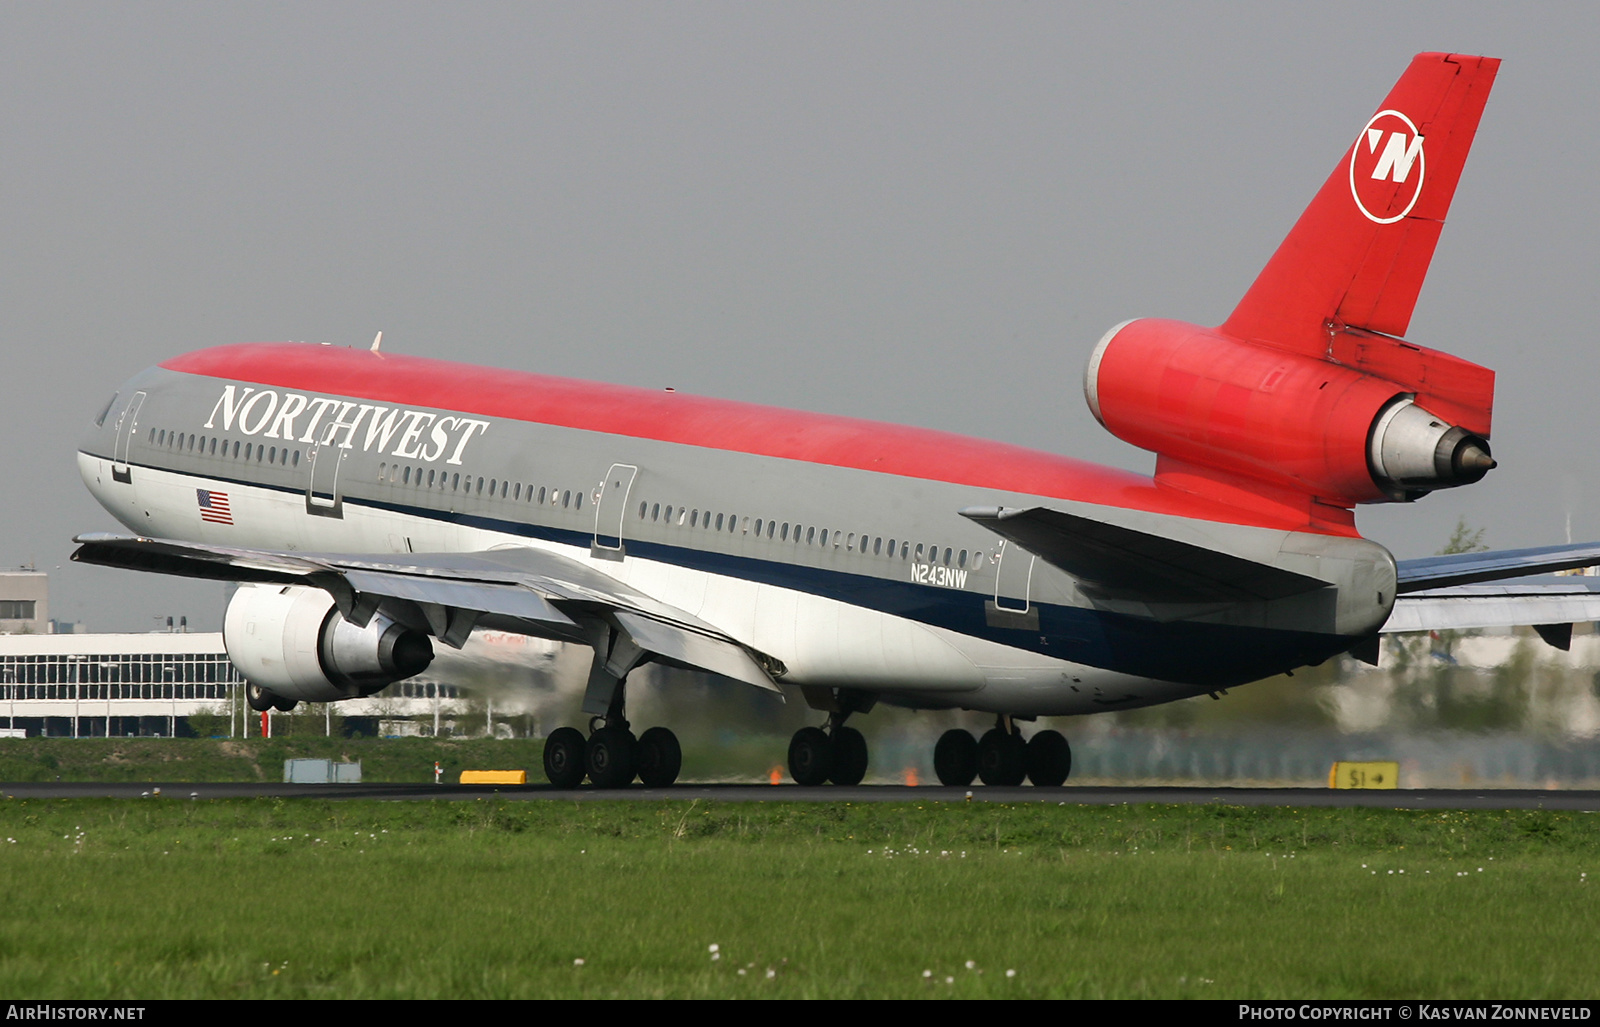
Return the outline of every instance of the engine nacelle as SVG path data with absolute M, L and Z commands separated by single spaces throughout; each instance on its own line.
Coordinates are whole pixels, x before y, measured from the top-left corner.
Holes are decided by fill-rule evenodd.
M 1338 505 L 1389 500 L 1412 500 L 1432 490 L 1478 482 L 1494 465 L 1486 439 L 1427 411 L 1404 385 L 1342 364 L 1235 339 L 1215 329 L 1159 319 L 1140 319 L 1117 325 L 1100 340 L 1085 371 L 1085 396 L 1098 421 L 1117 437 L 1168 458 L 1290 488 Z
M 224 645 L 231 661 L 245 679 L 284 698 L 322 703 L 368 695 L 391 683 L 420 673 L 430 664 L 434 654 L 429 637 L 377 613 L 363 629 L 343 619 L 328 593 L 315 587 L 240 585 L 228 603 L 224 624 Z

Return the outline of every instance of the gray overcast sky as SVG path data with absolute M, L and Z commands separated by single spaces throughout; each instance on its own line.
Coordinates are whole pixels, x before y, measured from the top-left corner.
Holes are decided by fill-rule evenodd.
M 1599 538 L 1593 309 L 1600 132 L 1593 47 L 1600 34 L 1600 4 L 1487 4 L 545 3 L 52 4 L 0 5 L 0 327 L 5 351 L 2 562 L 52 570 L 53 614 L 102 630 L 143 629 L 170 612 L 209 628 L 220 623 L 218 587 L 68 565 L 72 533 L 115 527 L 79 483 L 71 455 L 82 428 L 125 376 L 176 353 L 230 341 L 299 339 L 365 346 L 380 328 L 388 350 L 870 417 L 992 437 L 1145 471 L 1154 459 L 1107 436 L 1085 410 L 1079 380 L 1086 353 L 1106 327 L 1137 314 L 1215 323 L 1225 316 L 1415 51 L 1455 50 L 1505 59 L 1409 336 L 1498 371 L 1494 447 L 1503 466 L 1478 486 L 1360 515 L 1364 531 L 1406 557 L 1434 551 L 1462 515 L 1500 548 L 1562 541 L 1569 510 L 1575 539 Z

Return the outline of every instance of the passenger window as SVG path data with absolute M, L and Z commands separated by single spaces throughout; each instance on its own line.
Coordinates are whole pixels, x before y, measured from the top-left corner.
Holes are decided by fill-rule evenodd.
M 874 540 L 874 544 L 873 551 L 874 555 L 880 555 L 882 550 L 882 541 L 881 537 L 876 537 Z
M 646 519 L 648 508 L 648 504 L 642 501 L 639 505 L 638 515 L 640 520 Z
M 562 508 L 570 508 L 571 502 L 571 491 L 568 490 L 563 493 Z
M 806 541 L 808 545 L 813 543 L 815 541 L 816 533 L 815 527 L 808 527 L 806 535 Z
M 769 520 L 767 524 L 767 530 L 766 535 L 769 540 L 774 537 L 776 526 L 777 523 Z
M 724 515 L 720 513 L 716 517 L 716 522 L 715 526 L 718 531 L 722 529 L 724 521 Z
M 966 567 L 968 553 L 964 549 L 960 551 L 958 558 L 958 566 L 962 568 Z
M 270 450 L 270 457 L 269 462 L 277 463 L 277 447 L 273 446 Z
M 944 549 L 943 560 L 943 565 L 948 567 L 950 565 L 952 558 L 952 549 L 948 547 Z
M 546 495 L 546 487 L 540 487 L 538 491 L 537 503 L 542 504 L 544 503 Z
M 409 485 L 411 480 L 411 469 L 408 465 L 403 472 L 403 483 Z
M 497 488 L 498 483 L 496 479 L 491 478 L 489 484 L 489 495 L 493 496 Z M 480 489 L 481 491 L 481 484 Z
M 690 515 L 690 527 L 698 527 L 698 509 L 692 511 Z
M 670 527 L 672 522 L 673 508 L 669 504 L 664 511 L 664 518 Z
M 456 473 L 451 476 L 451 487 L 452 491 L 459 491 L 460 485 L 460 473 Z
M 520 482 L 515 484 L 514 492 L 512 497 L 514 501 L 521 501 L 522 485 Z
M 654 504 L 651 511 L 651 518 L 652 522 L 659 522 L 661 512 L 661 508 L 659 504 Z
M 782 525 L 780 537 L 781 541 L 788 541 L 789 535 L 789 523 L 785 521 Z
M 575 509 L 580 510 L 582 509 L 584 500 L 584 493 L 581 491 L 577 493 L 575 503 Z
M 755 522 L 755 534 L 759 537 L 762 532 L 763 519 L 757 518 Z
M 923 558 L 924 548 L 923 544 L 918 544 L 915 551 L 914 562 L 922 562 Z

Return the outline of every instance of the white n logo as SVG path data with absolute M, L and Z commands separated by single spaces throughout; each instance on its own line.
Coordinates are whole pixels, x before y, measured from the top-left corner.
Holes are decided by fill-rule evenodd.
M 1415 162 L 1422 152 L 1423 139 L 1420 135 L 1412 136 L 1408 147 L 1406 134 L 1401 131 L 1392 131 L 1382 153 L 1379 157 L 1371 174 L 1371 179 L 1378 180 L 1390 178 L 1397 183 L 1405 183 Z M 1380 129 L 1368 128 L 1367 133 L 1369 152 L 1375 151 L 1382 134 Z

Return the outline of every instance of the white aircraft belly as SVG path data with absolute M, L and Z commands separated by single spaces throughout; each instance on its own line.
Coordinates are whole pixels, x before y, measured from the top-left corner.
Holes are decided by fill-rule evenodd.
M 1107 697 L 1170 691 L 1188 695 L 1193 689 L 1111 672 L 969 636 L 804 592 L 636 557 L 618 561 L 594 559 L 586 547 L 565 545 L 347 502 L 339 519 L 308 515 L 302 494 L 144 467 L 135 468 L 133 487 L 113 482 L 100 459 L 79 454 L 80 469 L 100 499 L 129 527 L 143 534 L 278 550 L 385 553 L 407 543 L 414 552 L 480 551 L 510 545 L 542 549 L 584 561 L 667 604 L 697 616 L 750 647 L 780 659 L 788 670 L 782 683 L 858 688 L 945 703 L 955 700 L 968 708 L 1033 709 L 1040 713 L 1070 714 L 1103 711 Z M 213 524 L 200 520 L 196 489 L 227 492 L 235 524 Z

